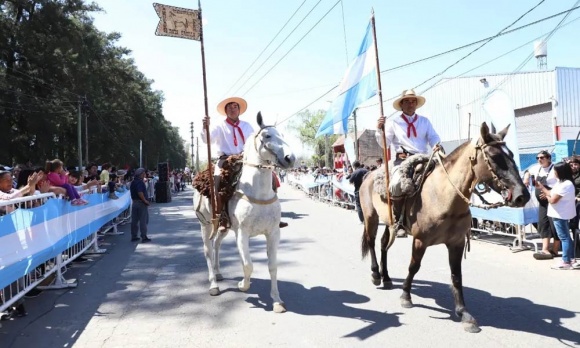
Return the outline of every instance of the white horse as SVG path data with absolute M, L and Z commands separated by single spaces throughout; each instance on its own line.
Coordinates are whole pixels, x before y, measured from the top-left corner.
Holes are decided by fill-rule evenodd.
M 262 116 L 259 112 L 256 121 L 260 127 L 259 131 L 248 137 L 244 146 L 243 169 L 234 195 L 229 202 L 227 207 L 231 221 L 231 229 L 235 232 L 237 244 L 243 266 L 244 276 L 243 280 L 238 283 L 239 290 L 245 292 L 250 288 L 250 277 L 253 270 L 252 262 L 249 251 L 249 238 L 262 234 L 266 237 L 267 247 L 268 264 L 271 280 L 271 294 L 274 312 L 281 313 L 287 311 L 280 297 L 277 284 L 277 250 L 280 238 L 280 230 L 279 226 L 281 211 L 280 203 L 272 187 L 272 172 L 275 167 L 287 169 L 293 167 L 295 161 L 295 157 L 289 146 L 274 126 L 264 126 Z M 209 293 L 213 296 L 219 295 L 220 291 L 217 282 L 223 279 L 220 272 L 219 253 L 221 243 L 228 231 L 214 235 L 214 229 L 211 219 L 211 205 L 209 199 L 195 191 L 193 202 L 196 214 L 200 222 L 205 256 L 208 266 L 210 286 Z

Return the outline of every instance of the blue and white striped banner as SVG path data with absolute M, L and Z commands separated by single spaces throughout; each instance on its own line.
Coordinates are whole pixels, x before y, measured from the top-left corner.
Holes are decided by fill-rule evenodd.
M 83 199 L 88 200 L 90 204 L 83 206 L 72 206 L 70 202 L 62 199 L 50 199 L 41 206 L 29 209 L 17 209 L 13 212 L 0 217 L 0 290 L 30 272 L 46 261 L 56 256 L 86 238 L 127 209 L 131 202 L 130 192 L 126 191 L 120 195 L 118 200 L 110 200 L 106 194 L 91 194 L 83 196 Z

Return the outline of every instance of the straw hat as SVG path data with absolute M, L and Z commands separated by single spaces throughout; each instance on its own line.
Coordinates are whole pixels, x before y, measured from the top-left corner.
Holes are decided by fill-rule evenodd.
M 408 90 L 404 90 L 401 95 L 401 97 L 397 98 L 393 103 L 393 108 L 399 111 L 403 111 L 400 104 L 402 100 L 412 98 L 416 98 L 417 100 L 417 109 L 421 107 L 425 104 L 426 100 L 424 97 L 415 94 L 415 92 L 412 88 Z
M 230 97 L 220 102 L 217 107 L 217 111 L 223 116 L 227 116 L 225 109 L 226 105 L 230 103 L 234 102 L 238 104 L 240 109 L 240 115 L 241 115 L 246 111 L 247 107 L 247 103 L 244 99 L 237 97 Z

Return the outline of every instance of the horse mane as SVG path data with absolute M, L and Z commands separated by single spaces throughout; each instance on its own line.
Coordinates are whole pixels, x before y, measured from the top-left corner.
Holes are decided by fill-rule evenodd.
M 443 163 L 445 164 L 450 163 L 448 164 L 453 165 L 463 154 L 467 147 L 471 144 L 471 140 L 468 140 L 460 145 L 456 148 L 448 155 L 443 159 Z

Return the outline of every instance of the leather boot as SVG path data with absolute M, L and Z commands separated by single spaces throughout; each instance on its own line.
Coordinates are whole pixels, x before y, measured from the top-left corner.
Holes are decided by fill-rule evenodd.
M 404 227 L 404 218 L 400 215 L 402 215 L 402 210 L 404 202 L 404 200 L 399 200 L 397 201 L 393 201 L 393 217 L 395 222 L 395 226 L 396 234 L 397 238 L 405 238 L 407 237 L 407 233 Z

